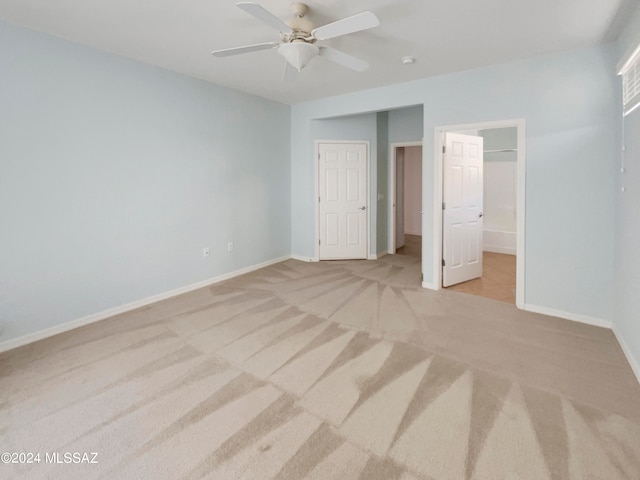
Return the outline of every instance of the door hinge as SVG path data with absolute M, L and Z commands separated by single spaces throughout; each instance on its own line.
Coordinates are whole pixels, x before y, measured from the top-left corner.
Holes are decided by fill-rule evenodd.
M 321 198 L 319 195 L 318 200 L 319 204 L 321 202 Z
M 442 204 L 442 210 L 445 210 L 446 208 L 446 204 L 444 201 Z
M 319 238 L 319 245 L 321 245 L 321 240 Z
M 443 145 L 442 149 L 442 153 L 446 153 L 446 146 Z
M 442 259 L 442 267 L 443 267 L 447 266 L 445 265 L 445 261 L 446 260 Z

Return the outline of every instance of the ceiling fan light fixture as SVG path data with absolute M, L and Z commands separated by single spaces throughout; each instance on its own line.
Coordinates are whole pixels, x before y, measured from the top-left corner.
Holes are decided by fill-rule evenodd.
M 300 40 L 296 40 L 292 42 L 280 44 L 278 48 L 278 53 L 284 57 L 290 65 L 291 65 L 299 71 L 306 66 L 311 59 L 319 54 L 319 49 L 316 45 Z
M 324 45 L 319 46 L 315 45 L 316 41 L 330 39 L 370 29 L 379 26 L 379 19 L 371 12 L 367 11 L 352 15 L 316 28 L 305 16 L 309 6 L 300 2 L 295 2 L 290 6 L 295 18 L 286 22 L 255 2 L 243 0 L 236 3 L 238 7 L 279 32 L 280 36 L 280 42 L 268 42 L 216 50 L 210 52 L 217 57 L 225 57 L 263 50 L 277 48 L 279 53 L 286 61 L 283 80 L 290 79 L 292 74 L 303 69 L 315 56 L 321 56 L 328 60 L 357 72 L 362 72 L 368 68 L 369 64 L 365 61 L 341 51 Z

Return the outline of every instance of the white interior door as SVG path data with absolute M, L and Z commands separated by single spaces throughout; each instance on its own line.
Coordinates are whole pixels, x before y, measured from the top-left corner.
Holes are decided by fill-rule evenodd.
M 443 286 L 446 287 L 482 276 L 483 191 L 483 137 L 449 133 L 445 134 L 443 201 Z
M 367 259 L 368 231 L 367 224 L 368 208 L 367 176 L 368 158 L 367 145 L 363 143 L 318 143 L 319 197 L 319 260 L 346 259 Z

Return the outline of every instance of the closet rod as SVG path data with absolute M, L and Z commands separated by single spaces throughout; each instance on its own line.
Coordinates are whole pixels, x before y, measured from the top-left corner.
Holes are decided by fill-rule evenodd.
M 485 150 L 484 153 L 494 153 L 511 152 L 517 152 L 517 149 L 498 149 L 496 150 Z

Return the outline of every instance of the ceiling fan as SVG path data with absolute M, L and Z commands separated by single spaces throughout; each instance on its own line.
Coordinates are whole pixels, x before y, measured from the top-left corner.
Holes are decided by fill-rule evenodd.
M 316 41 L 329 39 L 344 35 L 361 31 L 375 27 L 380 24 L 378 18 L 371 12 L 367 11 L 315 28 L 311 21 L 305 16 L 309 9 L 307 5 L 296 1 L 289 6 L 294 18 L 286 22 L 277 17 L 257 3 L 251 2 L 237 2 L 237 6 L 278 31 L 280 35 L 281 42 L 268 42 L 212 51 L 215 57 L 224 57 L 262 50 L 278 48 L 278 53 L 286 59 L 283 80 L 293 79 L 297 73 L 305 67 L 312 58 L 319 55 L 329 60 L 358 72 L 366 70 L 369 66 L 367 62 L 331 47 L 315 45 Z

